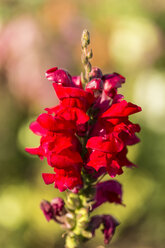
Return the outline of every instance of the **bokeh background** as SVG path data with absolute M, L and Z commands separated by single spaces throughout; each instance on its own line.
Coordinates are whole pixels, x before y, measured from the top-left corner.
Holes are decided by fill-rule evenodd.
M 142 129 L 140 136 L 141 143 L 129 149 L 129 158 L 139 165 L 137 169 L 126 169 L 124 174 L 117 178 L 123 185 L 125 207 L 107 204 L 101 207 L 96 213 L 106 212 L 112 214 L 122 223 L 117 230 L 110 247 L 115 248 L 164 248 L 165 240 L 165 153 L 165 52 L 165 1 L 159 0 L 67 0 L 1 0 L 0 5 L 0 247 L 9 248 L 63 248 L 63 242 L 61 238 L 62 230 L 53 222 L 47 223 L 39 207 L 40 201 L 44 199 L 50 200 L 60 194 L 52 186 L 45 186 L 41 177 L 41 172 L 47 171 L 45 163 L 36 158 L 28 156 L 24 151 L 24 147 L 38 145 L 39 139 L 29 131 L 28 126 L 44 108 L 56 105 L 58 102 L 51 84 L 44 78 L 44 72 L 49 68 L 56 66 L 67 69 L 73 75 L 78 75 L 82 71 L 80 56 L 80 40 L 82 29 L 87 28 L 91 34 L 91 44 L 94 55 L 91 63 L 95 66 L 101 67 L 104 73 L 116 71 L 127 77 L 127 82 L 120 91 L 124 94 L 126 99 L 140 105 L 144 112 L 137 114 L 133 121 L 140 122 Z M 97 231 L 95 239 L 84 245 L 85 248 L 103 247 L 103 238 L 101 232 Z

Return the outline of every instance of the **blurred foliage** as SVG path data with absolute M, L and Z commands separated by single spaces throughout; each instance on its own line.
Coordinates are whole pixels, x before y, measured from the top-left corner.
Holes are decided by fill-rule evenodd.
M 161 0 L 127 0 L 123 1 L 117 0 L 93 0 L 89 1 L 71 0 L 0 0 L 0 7 L 0 139 L 0 183 L 1 187 L 0 198 L 0 247 L 11 248 L 56 247 L 63 247 L 62 232 L 55 223 L 47 223 L 39 208 L 40 200 L 45 199 L 50 200 L 60 193 L 51 186 L 45 186 L 40 173 L 47 170 L 45 163 L 29 156 L 24 151 L 25 146 L 35 146 L 39 141 L 28 129 L 29 123 L 46 107 L 57 105 L 57 99 L 53 91 L 51 84 L 44 79 L 45 70 L 56 65 L 69 70 L 72 75 L 80 74 L 82 68 L 80 61 L 80 39 L 82 30 L 87 27 L 91 34 L 91 41 L 94 54 L 92 64 L 102 68 L 104 73 L 116 71 L 126 76 L 127 82 L 120 91 L 127 99 L 143 107 L 143 112 L 137 115 L 135 121 L 140 122 L 142 127 L 140 137 L 142 141 L 138 146 L 129 148 L 129 156 L 139 167 L 131 170 L 127 169 L 123 175 L 117 178 L 123 185 L 125 207 L 107 204 L 101 207 L 97 212 L 112 213 L 121 223 L 113 240 L 111 247 L 123 248 L 127 247 L 142 248 L 163 248 L 165 241 L 164 231 L 165 221 L 165 216 L 164 212 L 165 206 L 164 190 L 165 184 L 165 159 L 164 155 L 165 139 L 165 76 L 164 72 L 165 62 L 165 2 Z M 102 233 L 98 231 L 95 239 L 83 246 L 87 248 L 102 247 Z

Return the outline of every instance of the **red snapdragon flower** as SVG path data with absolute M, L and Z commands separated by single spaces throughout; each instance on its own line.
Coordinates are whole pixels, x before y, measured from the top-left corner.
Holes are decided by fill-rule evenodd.
M 93 67 L 90 76 L 91 79 L 84 89 L 83 89 L 80 77 L 73 77 L 67 72 L 61 69 L 55 67 L 46 71 L 46 76 L 48 80 L 53 82 L 53 86 L 60 101 L 58 106 L 51 108 L 46 108 L 46 113 L 40 114 L 36 121 L 30 125 L 30 129 L 37 135 L 41 136 L 39 148 L 25 148 L 31 154 L 37 155 L 42 159 L 46 156 L 48 164 L 53 168 L 53 173 L 44 173 L 43 178 L 46 184 L 54 183 L 55 187 L 62 191 L 69 189 L 80 188 L 83 184 L 81 173 L 82 167 L 87 173 L 91 173 L 95 177 L 108 172 L 111 177 L 123 173 L 122 166 L 134 166 L 126 157 L 127 151 L 127 145 L 131 145 L 136 144 L 139 140 L 135 133 L 140 131 L 140 126 L 129 121 L 129 115 L 139 112 L 141 108 L 131 103 L 127 103 L 122 96 L 117 94 L 117 90 L 125 81 L 124 77 L 116 73 L 103 75 L 99 68 Z M 86 151 L 82 150 L 82 145 L 80 141 L 80 137 L 86 137 Z

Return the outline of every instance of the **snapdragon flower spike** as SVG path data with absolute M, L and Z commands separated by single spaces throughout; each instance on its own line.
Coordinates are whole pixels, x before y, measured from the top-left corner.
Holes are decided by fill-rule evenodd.
M 107 172 L 112 178 L 123 173 L 122 167 L 126 166 L 130 167 L 134 165 L 126 158 L 127 150 L 127 145 L 131 145 L 136 144 L 139 140 L 135 133 L 140 131 L 139 125 L 131 123 L 128 118 L 131 114 L 141 111 L 140 107 L 122 100 L 122 96 L 117 94 L 117 90 L 125 81 L 124 77 L 116 73 L 103 75 L 100 69 L 96 67 L 92 68 L 90 75 L 91 80 L 83 90 L 80 77 L 71 77 L 69 73 L 61 69 L 55 67 L 46 71 L 46 77 L 53 82 L 53 86 L 60 101 L 58 106 L 51 108 L 46 108 L 47 113 L 41 114 L 30 126 L 31 130 L 36 134 L 41 136 L 40 145 L 38 148 L 28 148 L 25 150 L 31 154 L 38 155 L 42 160 L 45 156 L 49 165 L 54 168 L 54 180 L 55 186 L 61 191 L 68 189 L 72 190 L 83 185 L 81 174 L 82 167 L 87 168 L 91 167 L 96 171 L 95 175 L 99 175 L 101 171 Z M 81 159 L 82 147 L 80 141 L 77 137 L 82 137 L 86 135 L 88 137 L 86 147 L 88 152 L 85 157 L 85 161 Z M 95 113 L 92 117 L 93 122 L 89 124 L 90 117 L 87 113 L 89 109 Z M 65 184 L 62 186 L 61 181 Z
M 85 72 L 78 76 L 72 76 L 66 71 L 57 67 L 54 67 L 46 71 L 46 77 L 52 84 L 56 94 L 59 99 L 59 104 L 56 106 L 45 108 L 45 112 L 40 114 L 35 121 L 31 123 L 30 128 L 33 133 L 40 136 L 40 143 L 38 147 L 32 148 L 26 148 L 27 152 L 33 155 L 37 155 L 41 160 L 46 159 L 49 166 L 49 172 L 42 173 L 42 178 L 46 185 L 52 184 L 61 192 L 67 190 L 66 209 L 62 198 L 54 198 L 52 202 L 42 201 L 41 208 L 45 216 L 48 221 L 53 220 L 62 225 L 66 229 L 66 248 L 78 247 L 79 243 L 93 237 L 97 228 L 103 227 L 102 231 L 104 234 L 104 243 L 108 244 L 112 237 L 118 224 L 120 224 L 110 215 L 97 215 L 90 218 L 90 213 L 101 205 L 107 202 L 123 205 L 122 198 L 122 187 L 120 183 L 114 180 L 101 181 L 105 175 L 109 174 L 112 178 L 123 173 L 123 166 L 129 167 L 136 166 L 127 159 L 128 145 L 133 145 L 139 142 L 139 138 L 135 135 L 140 131 L 140 126 L 131 122 L 129 116 L 142 110 L 140 107 L 124 100 L 122 95 L 118 94 L 118 90 L 125 82 L 125 78 L 116 72 L 104 75 L 99 68 L 91 66 L 92 50 L 88 52 L 88 46 L 90 42 L 90 36 L 88 31 L 84 29 L 81 41 L 82 53 L 82 61 Z

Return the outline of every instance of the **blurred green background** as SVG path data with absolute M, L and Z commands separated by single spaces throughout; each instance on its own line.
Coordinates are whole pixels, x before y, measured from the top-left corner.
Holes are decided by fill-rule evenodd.
M 127 78 L 127 82 L 120 91 L 125 95 L 125 99 L 141 106 L 144 111 L 135 117 L 133 121 L 141 123 L 142 130 L 140 135 L 141 143 L 129 149 L 129 158 L 139 166 L 135 169 L 125 169 L 125 173 L 117 178 L 123 185 L 125 207 L 107 204 L 99 208 L 95 213 L 112 213 L 121 223 L 110 246 L 114 248 L 165 248 L 165 199 L 164 195 L 165 181 L 165 70 L 165 1 L 159 0 L 78 0 L 0 0 L 0 7 L 0 156 L 0 247 L 9 248 L 63 248 L 63 242 L 61 238 L 62 230 L 53 222 L 47 223 L 39 207 L 40 201 L 44 199 L 50 200 L 54 197 L 61 195 L 51 186 L 45 186 L 40 174 L 48 170 L 45 162 L 41 162 L 38 158 L 31 157 L 23 151 L 26 146 L 36 146 L 40 140 L 28 130 L 28 126 L 44 108 L 56 105 L 58 102 L 51 84 L 44 78 L 44 72 L 51 67 L 56 66 L 67 69 L 73 75 L 78 75 L 82 71 L 80 56 L 80 39 L 83 28 L 87 28 L 91 34 L 91 44 L 94 54 L 92 64 L 101 68 L 104 73 L 119 72 Z M 82 247 L 89 248 L 102 247 L 103 241 L 102 233 L 98 231 L 94 240 L 87 243 Z

